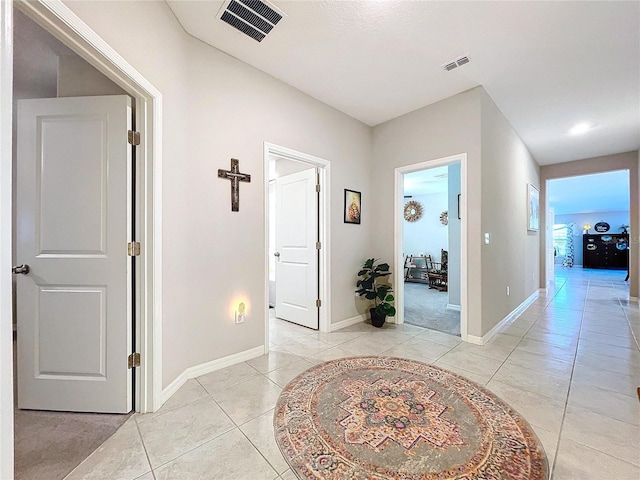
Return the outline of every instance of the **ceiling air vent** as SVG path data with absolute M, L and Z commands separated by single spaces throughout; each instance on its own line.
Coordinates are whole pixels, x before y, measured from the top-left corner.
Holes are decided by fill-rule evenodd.
M 267 2 L 259 0 L 227 0 L 223 5 L 218 15 L 220 19 L 257 41 L 260 42 L 271 32 L 273 27 L 286 15 L 275 7 Z
M 455 59 L 442 65 L 442 66 L 446 71 L 450 71 L 456 68 L 466 64 L 470 62 L 470 59 L 468 55 L 469 54 L 462 56 Z

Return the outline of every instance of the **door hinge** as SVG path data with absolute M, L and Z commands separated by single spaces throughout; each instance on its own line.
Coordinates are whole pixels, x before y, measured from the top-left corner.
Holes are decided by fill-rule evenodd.
M 140 132 L 132 131 L 133 130 L 128 130 L 128 143 L 135 146 L 140 145 L 141 139 Z
M 319 193 L 321 190 L 320 184 L 316 184 L 315 191 Z
M 141 246 L 140 242 L 129 242 L 128 245 L 128 255 L 131 256 L 140 256 Z
M 316 242 L 316 249 L 319 250 L 321 249 L 321 242 Z
M 321 301 L 322 300 L 318 299 L 316 301 L 316 307 L 321 307 Z
M 141 364 L 141 360 L 140 353 L 133 353 L 128 356 L 128 367 L 129 369 L 137 367 L 140 367 Z

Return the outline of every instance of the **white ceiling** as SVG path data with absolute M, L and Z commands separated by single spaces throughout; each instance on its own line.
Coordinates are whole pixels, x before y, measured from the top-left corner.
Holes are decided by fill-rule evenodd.
M 630 201 L 629 174 L 627 170 L 549 180 L 548 191 L 549 205 L 554 208 L 555 215 L 565 214 L 628 211 Z
M 421 1 L 387 0 L 340 1 L 334 0 L 300 1 L 276 0 L 272 3 L 287 15 L 260 44 L 215 17 L 224 2 L 168 0 L 169 5 L 187 32 L 209 44 L 372 126 L 482 84 L 540 164 L 549 164 L 639 149 L 640 139 L 640 2 L 594 1 Z M 582 136 L 570 136 L 567 131 L 578 122 L 590 122 L 596 127 Z M 449 72 L 441 65 L 468 53 L 472 62 Z
M 404 196 L 414 196 L 448 192 L 448 166 L 441 166 L 410 173 L 404 175 Z

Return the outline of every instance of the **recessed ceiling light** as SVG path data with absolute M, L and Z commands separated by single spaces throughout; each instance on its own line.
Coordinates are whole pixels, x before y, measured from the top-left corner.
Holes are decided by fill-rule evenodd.
M 577 124 L 570 129 L 569 132 L 572 135 L 579 135 L 585 133 L 594 127 L 591 124 L 584 122 L 582 123 Z

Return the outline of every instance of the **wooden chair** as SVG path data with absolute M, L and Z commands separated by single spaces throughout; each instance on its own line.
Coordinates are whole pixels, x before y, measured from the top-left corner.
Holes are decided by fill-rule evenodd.
M 448 252 L 442 248 L 441 253 L 441 262 L 432 262 L 433 268 L 428 273 L 429 287 L 441 291 L 448 291 Z

